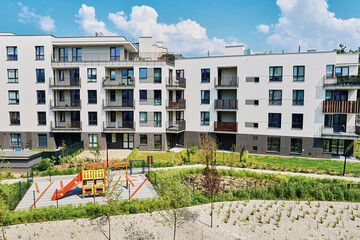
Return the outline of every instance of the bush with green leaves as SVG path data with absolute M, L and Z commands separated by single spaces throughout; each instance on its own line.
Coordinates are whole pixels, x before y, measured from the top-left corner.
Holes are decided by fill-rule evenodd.
M 34 166 L 34 170 L 43 171 L 47 170 L 52 166 L 54 165 L 51 159 L 47 158 L 43 158 L 43 160 L 42 158 L 38 164 Z

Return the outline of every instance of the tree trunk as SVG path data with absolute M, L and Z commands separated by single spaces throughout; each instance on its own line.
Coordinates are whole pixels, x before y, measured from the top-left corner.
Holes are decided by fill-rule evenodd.
M 176 230 L 177 220 L 175 217 L 174 224 L 174 231 L 173 240 L 177 239 L 176 238 Z
M 108 220 L 109 230 L 108 228 L 109 234 L 109 240 L 111 240 L 111 230 L 110 217 L 110 213 L 108 216 Z
M 2 231 L 3 239 L 6 240 L 5 231 L 3 223 L 1 222 L 2 227 Z
M 213 226 L 213 203 L 211 199 L 211 229 Z

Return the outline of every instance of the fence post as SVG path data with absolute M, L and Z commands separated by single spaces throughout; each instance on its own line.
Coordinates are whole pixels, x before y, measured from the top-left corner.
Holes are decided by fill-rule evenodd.
M 56 199 L 57 209 L 58 207 L 58 189 L 56 189 Z
M 27 188 L 29 188 L 29 170 L 27 173 Z
M 21 193 L 21 181 L 19 181 L 19 200 L 21 201 L 22 194 Z
M 130 183 L 128 187 L 129 191 L 129 199 L 128 199 L 130 202 L 130 189 L 131 187 Z
M 50 183 L 51 181 L 51 167 L 49 165 L 49 171 Z
M 34 210 L 36 207 L 35 195 L 35 191 L 33 191 L 33 196 L 34 206 Z
M 130 167 L 129 165 L 130 169 L 130 175 L 132 175 L 132 161 L 130 159 L 130 165 L 129 163 Z

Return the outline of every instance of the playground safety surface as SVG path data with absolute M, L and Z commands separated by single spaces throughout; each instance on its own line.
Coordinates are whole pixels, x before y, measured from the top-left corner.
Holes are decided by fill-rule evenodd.
M 59 176 L 52 176 L 50 182 L 50 177 L 34 179 L 34 182 L 25 195 L 15 210 L 35 208 L 50 206 L 57 206 L 57 201 L 52 201 L 51 198 L 56 190 L 56 189 L 61 190 L 61 180 L 62 182 L 62 186 L 65 186 L 78 175 L 63 175 Z M 121 199 L 129 199 L 129 196 L 133 198 L 150 198 L 158 196 L 151 182 L 147 180 L 146 176 L 139 171 L 133 171 L 134 173 L 128 176 L 132 184 L 129 183 L 130 188 L 126 188 L 125 179 L 125 170 L 113 171 L 114 175 L 114 185 L 121 175 L 121 180 L 118 184 L 122 190 Z M 93 195 L 82 197 L 82 185 L 81 183 L 66 194 L 60 199 L 58 199 L 58 206 L 63 205 L 72 204 L 76 206 L 79 204 L 85 204 L 88 202 L 97 202 L 103 205 L 105 198 L 102 196 L 96 195 L 94 198 Z M 35 200 L 33 199 L 35 194 Z

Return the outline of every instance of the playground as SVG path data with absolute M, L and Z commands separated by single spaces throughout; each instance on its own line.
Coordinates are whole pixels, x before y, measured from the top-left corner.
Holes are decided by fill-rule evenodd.
M 19 204 L 16 209 L 26 209 L 43 207 L 48 206 L 57 206 L 69 204 L 77 205 L 89 202 L 97 202 L 101 204 L 105 203 L 106 198 L 111 196 L 112 192 L 116 189 L 121 191 L 121 199 L 142 198 L 150 198 L 158 196 L 152 184 L 146 178 L 144 168 L 137 168 L 129 170 L 129 161 L 123 161 L 121 162 L 98 163 L 88 164 L 84 164 L 79 174 L 39 178 L 35 179 L 33 183 Z M 106 171 L 111 168 L 112 181 L 108 185 Z M 106 194 L 106 186 L 108 186 L 108 191 Z

